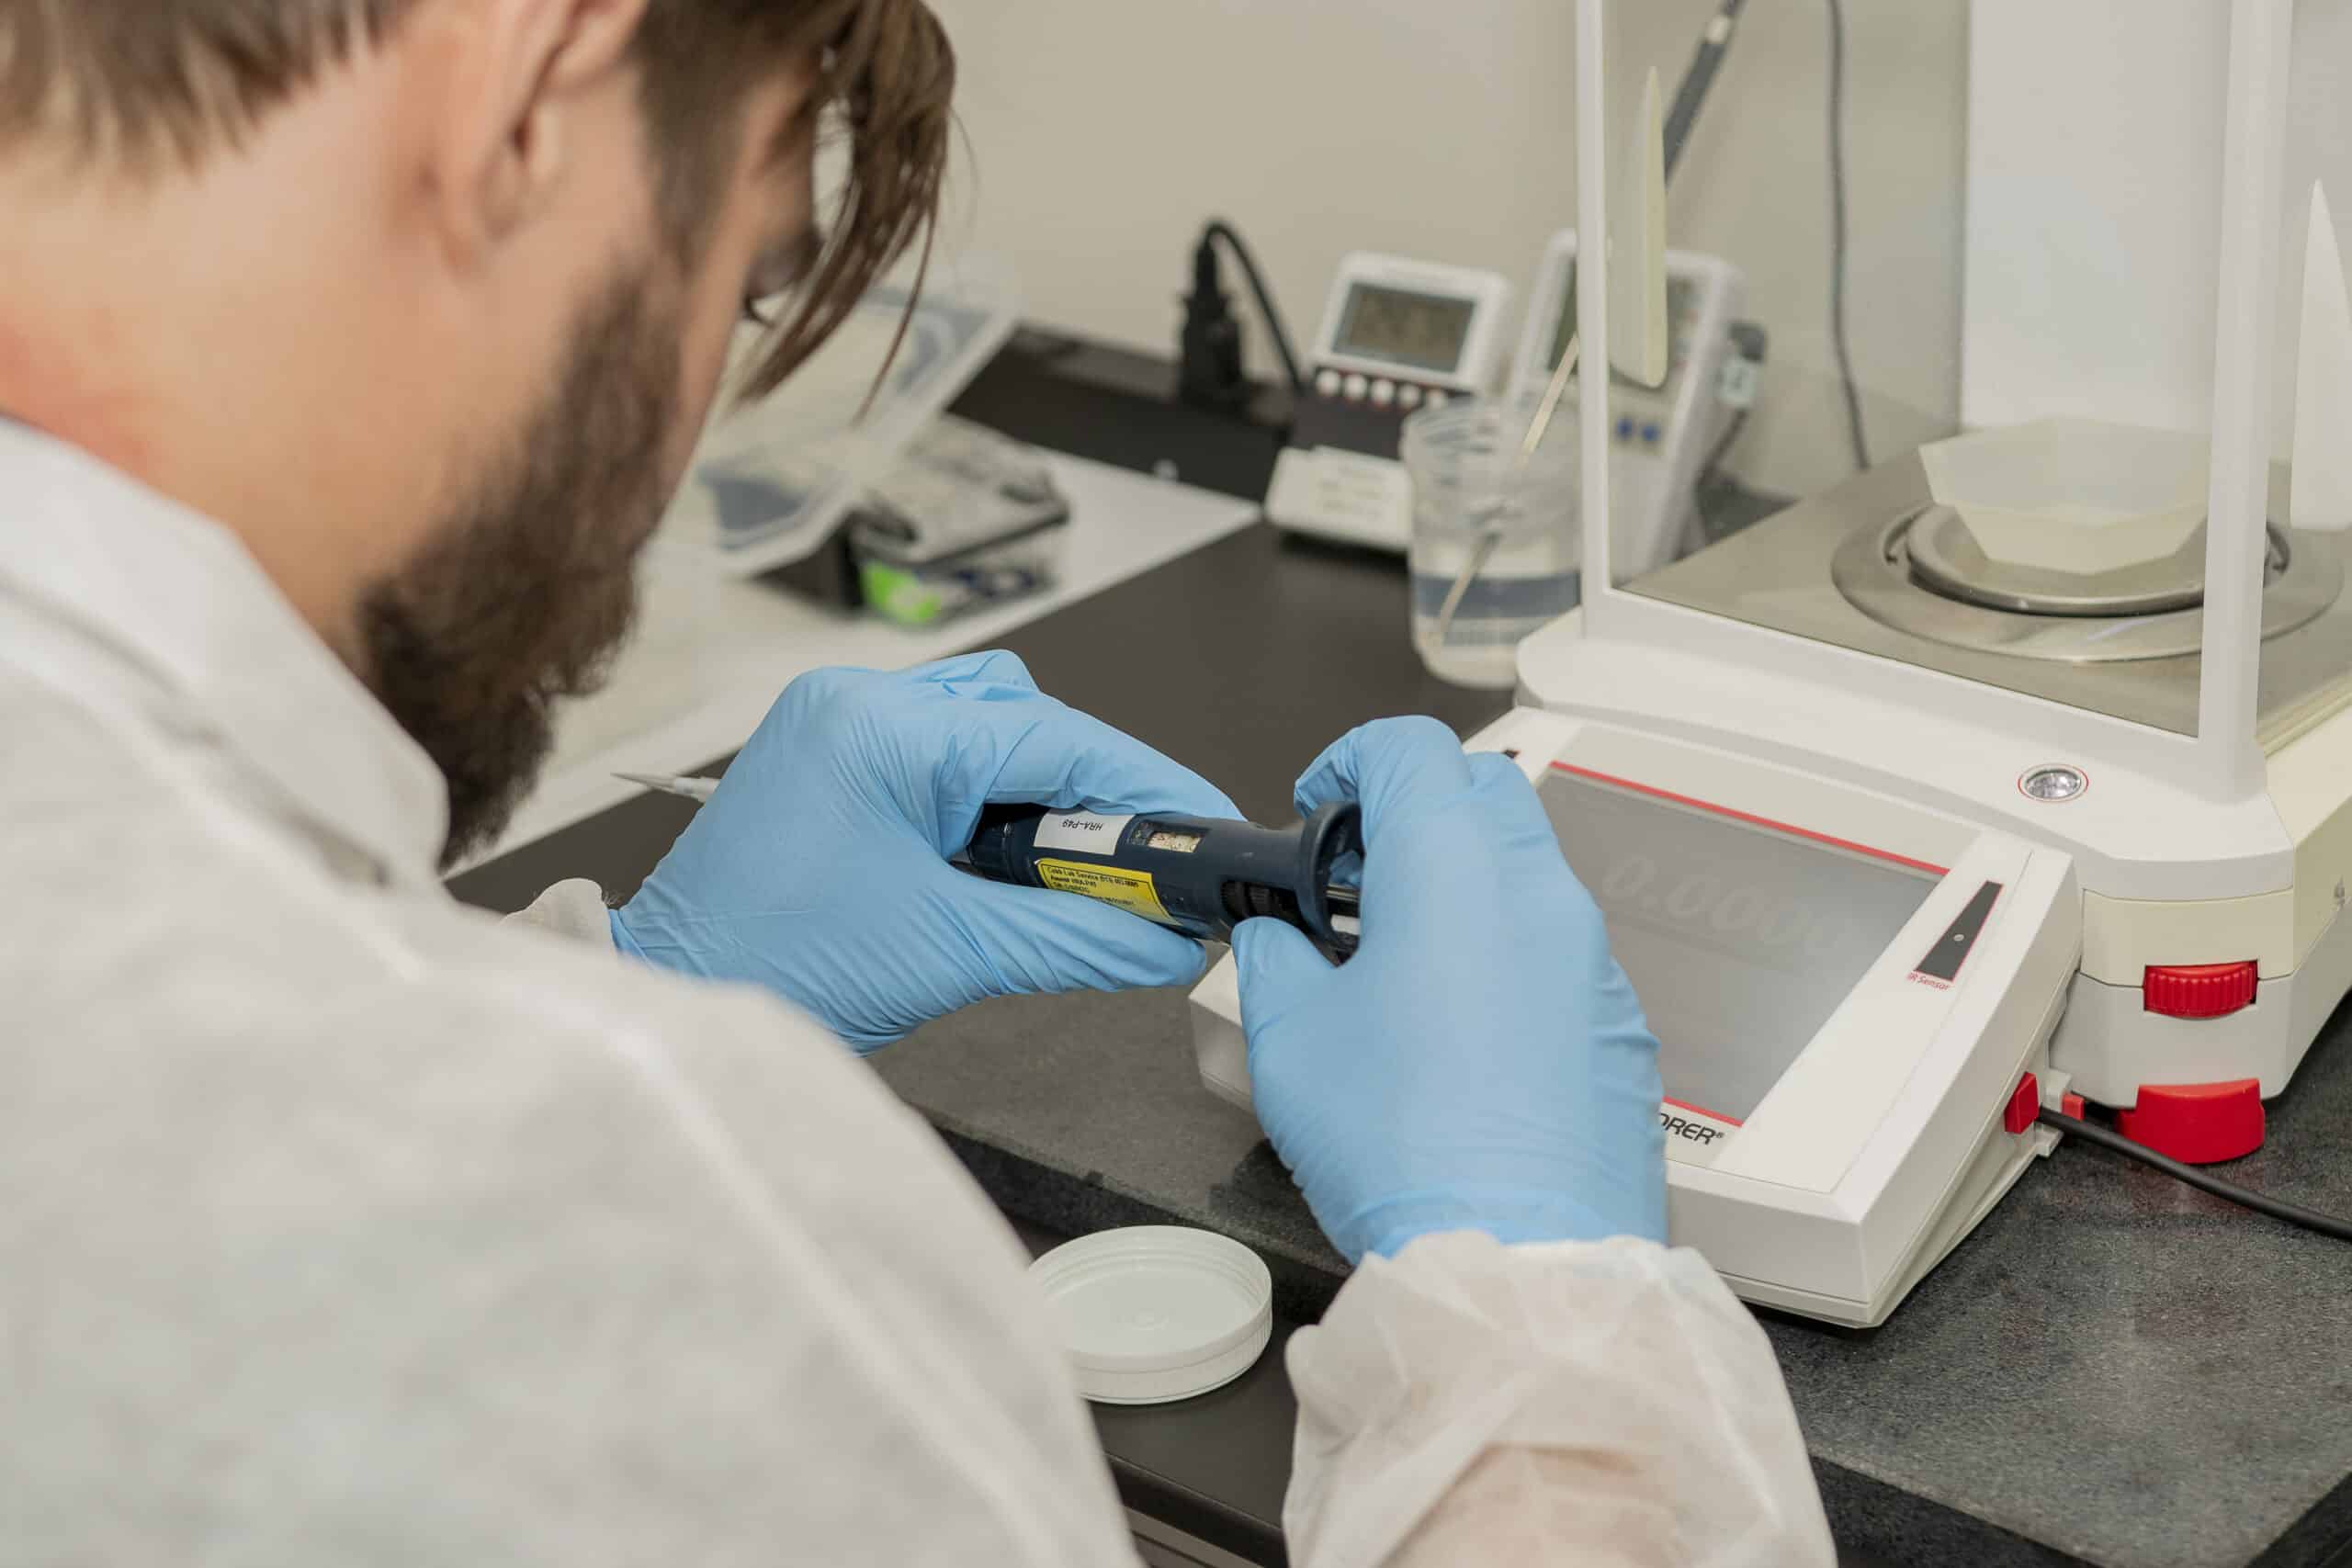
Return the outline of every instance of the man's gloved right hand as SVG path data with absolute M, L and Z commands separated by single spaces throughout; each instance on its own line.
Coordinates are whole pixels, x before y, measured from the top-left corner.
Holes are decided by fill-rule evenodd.
M 1293 928 L 1266 919 L 1244 923 L 1234 935 L 1256 1111 L 1325 1231 L 1351 1263 L 1368 1252 L 1391 1255 L 1422 1233 L 1475 1229 L 1509 1242 L 1665 1236 L 1665 1184 L 1656 1044 L 1623 973 L 1611 953 L 1598 908 L 1566 866 L 1538 796 L 1514 762 L 1498 754 L 1468 755 L 1436 720 L 1405 718 L 1365 726 L 1337 741 L 1299 781 L 1295 802 L 1303 813 L 1336 798 L 1361 800 L 1366 838 L 1362 947 L 1348 964 L 1334 968 Z

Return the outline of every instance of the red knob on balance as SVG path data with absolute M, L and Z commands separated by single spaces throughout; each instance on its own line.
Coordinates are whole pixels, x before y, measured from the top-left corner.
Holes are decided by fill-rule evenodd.
M 2146 968 L 2143 980 L 2143 1004 L 2145 1011 L 2183 1019 L 2204 1019 L 2224 1016 L 2254 1002 L 2259 976 L 2256 963 L 2245 962 L 2193 965 L 2153 965 Z

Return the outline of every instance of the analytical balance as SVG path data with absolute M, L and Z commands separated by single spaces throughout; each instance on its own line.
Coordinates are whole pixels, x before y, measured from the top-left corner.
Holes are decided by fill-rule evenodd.
M 1584 604 L 1520 648 L 1521 707 L 1468 744 L 1512 752 L 1537 787 L 1660 1039 L 1672 1239 L 1697 1247 L 1749 1299 L 1848 1324 L 1878 1323 L 2056 1136 L 2036 1115 L 2109 1106 L 2124 1135 L 2189 1162 L 2231 1159 L 2261 1143 L 2264 1098 L 2278 1094 L 2352 981 L 2352 615 L 2342 531 L 2352 523 L 2352 309 L 2327 204 L 2289 153 L 2291 5 L 2234 0 L 2227 61 L 2209 424 L 2195 434 L 2070 413 L 1929 441 L 1684 560 L 1641 574 L 1612 569 L 1608 464 L 1584 466 Z M 1603 0 L 1579 0 L 1579 229 L 1599 232 L 1605 186 Z M 1203 1079 L 1227 1098 L 1247 1099 L 1239 1002 L 1228 963 L 1195 991 Z M 1589 357 L 1606 357 L 1605 257 L 1587 254 L 1577 278 Z M 1577 410 L 1588 451 L 1608 442 L 1609 407 Z

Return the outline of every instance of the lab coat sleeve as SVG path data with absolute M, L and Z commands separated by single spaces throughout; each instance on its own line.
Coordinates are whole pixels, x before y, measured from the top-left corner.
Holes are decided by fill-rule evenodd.
M 1368 1257 L 1321 1323 L 1293 1337 L 1287 1357 L 1301 1411 L 1283 1523 L 1297 1568 L 1425 1568 L 1476 1562 L 1562 1562 L 1609 1564 L 1832 1564 L 1835 1553 L 1801 1434 L 1769 1342 L 1751 1316 L 1697 1254 L 1635 1240 L 1507 1247 L 1481 1235 L 1426 1235 L 1392 1258 Z
M 551 886 L 527 908 L 507 918 L 511 923 L 545 929 L 569 938 L 609 949 L 612 942 L 607 909 L 600 886 L 587 879 L 571 879 Z

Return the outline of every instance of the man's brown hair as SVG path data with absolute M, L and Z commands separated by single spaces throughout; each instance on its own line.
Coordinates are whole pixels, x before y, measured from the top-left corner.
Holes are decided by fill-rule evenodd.
M 838 199 L 799 298 L 745 390 L 768 391 L 842 321 L 870 284 L 921 236 L 927 249 L 946 157 L 956 62 L 945 35 L 923 0 L 650 0 L 635 41 L 665 238 L 682 257 L 697 249 L 739 138 L 745 94 L 759 79 L 798 61 L 816 60 L 820 78 L 799 133 L 840 136 L 847 144 Z M 266 115 L 356 51 L 388 39 L 421 0 L 0 0 L 0 147 L 40 134 L 62 139 L 75 156 L 146 168 L 166 160 L 192 167 L 223 145 L 235 146 Z

